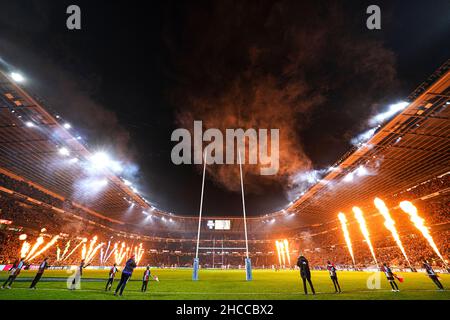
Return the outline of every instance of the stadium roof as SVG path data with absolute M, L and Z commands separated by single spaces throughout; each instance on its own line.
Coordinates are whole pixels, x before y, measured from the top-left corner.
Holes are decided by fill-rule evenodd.
M 450 155 L 449 141 L 450 135 L 449 108 L 450 86 L 449 60 L 424 83 L 411 94 L 408 106 L 380 128 L 369 140 L 345 154 L 322 179 L 308 190 L 288 210 L 267 216 L 249 218 L 249 231 L 282 230 L 333 221 L 339 211 L 347 211 L 354 205 L 364 205 L 375 196 L 385 197 L 404 190 L 416 184 L 449 171 Z M 34 183 L 59 197 L 66 198 L 87 209 L 92 213 L 116 222 L 122 222 L 125 217 L 135 224 L 142 220 L 142 210 L 152 210 L 151 206 L 121 179 L 111 171 L 104 173 L 108 182 L 100 196 L 91 199 L 77 196 L 75 186 L 76 181 L 85 179 L 85 172 L 79 163 L 70 163 L 69 158 L 77 157 L 81 162 L 89 160 L 92 154 L 73 134 L 56 115 L 43 107 L 41 102 L 30 95 L 9 76 L 0 71 L 0 168 Z M 196 230 L 198 217 L 182 217 L 158 211 L 159 216 L 174 220 L 173 229 Z M 242 228 L 242 219 L 232 217 L 233 228 Z M 366 170 L 364 176 L 357 176 L 357 170 L 362 167 Z

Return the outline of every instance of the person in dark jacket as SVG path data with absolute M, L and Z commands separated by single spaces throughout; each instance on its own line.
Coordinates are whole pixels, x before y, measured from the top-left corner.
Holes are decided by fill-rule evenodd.
M 20 273 L 23 267 L 24 269 L 25 265 L 25 261 L 24 258 L 19 259 L 21 260 L 16 261 L 10 271 L 10 275 L 1 288 L 4 289 L 5 287 L 9 289 L 11 289 L 12 284 Z
M 121 297 L 122 295 L 125 287 L 129 279 L 131 278 L 133 271 L 136 267 L 135 257 L 133 254 L 130 259 L 127 261 L 125 266 L 122 272 L 121 278 L 117 287 L 114 294 L 116 296 L 118 292 Z
M 40 280 L 45 270 L 48 266 L 47 260 L 48 260 L 47 256 L 40 265 L 37 273 L 30 286 L 30 289 L 36 289 L 36 286 L 37 284 Z
M 435 283 L 439 290 L 444 290 L 444 288 L 441 282 L 440 282 L 436 273 L 431 266 L 426 260 L 423 260 L 423 266 L 426 271 L 427 274 L 431 280 Z
M 330 277 L 332 281 L 335 288 L 335 293 L 340 293 L 342 292 L 338 281 L 337 274 L 337 270 L 334 264 L 329 261 L 327 261 L 327 270 L 329 271 Z
M 313 294 L 314 295 L 315 295 L 315 291 L 313 285 L 311 281 L 311 274 L 308 260 L 302 255 L 298 257 L 297 265 L 300 269 L 300 274 L 303 282 L 304 292 L 306 294 L 308 294 L 307 285 L 306 286 L 306 282 L 307 280 L 310 286 Z

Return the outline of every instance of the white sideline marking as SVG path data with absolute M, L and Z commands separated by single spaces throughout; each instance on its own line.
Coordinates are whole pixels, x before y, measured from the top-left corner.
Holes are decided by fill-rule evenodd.
M 303 296 L 306 295 L 302 292 L 288 292 L 284 293 L 280 292 L 217 292 L 210 292 L 206 293 L 202 292 L 176 292 L 172 291 L 168 292 L 162 292 L 160 291 L 156 292 L 148 291 L 149 294 L 154 295 L 176 295 L 180 294 L 197 295 L 206 295 L 204 294 L 213 295 L 299 295 Z M 29 290 L 30 292 L 43 291 L 57 291 L 80 292 L 95 292 L 108 294 L 112 295 L 114 291 L 106 292 L 102 290 L 86 289 L 71 290 L 67 289 L 57 288 L 39 288 L 35 290 L 32 290 L 28 288 L 13 288 L 11 289 L 3 289 L 6 290 Z M 340 294 L 336 294 L 333 292 L 316 292 L 316 294 L 333 295 L 339 296 L 340 295 L 350 293 L 354 293 L 391 292 L 391 290 L 385 289 L 379 289 L 375 290 L 363 290 L 345 291 Z M 412 290 L 405 290 L 391 294 L 396 294 L 404 292 L 446 292 L 450 291 L 446 289 L 442 291 L 441 290 L 427 289 L 416 289 Z M 124 293 L 141 293 L 140 290 L 125 290 Z M 311 296 L 311 294 L 307 294 Z

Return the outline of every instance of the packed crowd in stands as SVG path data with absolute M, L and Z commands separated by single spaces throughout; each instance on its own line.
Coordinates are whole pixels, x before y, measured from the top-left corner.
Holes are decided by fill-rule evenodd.
M 156 237 L 152 240 L 143 240 L 122 238 L 117 232 L 100 228 L 93 220 L 74 219 L 72 215 L 55 211 L 50 207 L 31 203 L 22 198 L 0 192 L 0 219 L 13 221 L 13 225 L 0 224 L 0 264 L 10 263 L 18 257 L 22 243 L 18 235 L 26 233 L 32 243 L 41 233 L 49 238 L 57 233 L 61 236 L 56 245 L 45 253 L 52 265 L 74 265 L 80 262 L 80 252 L 63 261 L 57 261 L 56 246 L 62 250 L 69 240 L 74 244 L 80 242 L 82 237 L 90 238 L 94 235 L 99 235 L 99 241 L 125 241 L 131 243 L 143 242 L 145 253 L 141 265 L 148 264 L 163 267 L 191 267 L 195 252 L 195 238 L 193 234 L 181 239 L 162 239 Z M 286 267 L 294 266 L 297 256 L 301 253 L 308 257 L 312 266 L 319 269 L 325 266 L 327 260 L 331 260 L 340 267 L 359 268 L 374 266 L 375 262 L 367 246 L 356 223 L 349 221 L 349 229 L 353 246 L 355 261 L 354 266 L 338 222 L 332 225 L 328 224 L 289 237 L 291 263 L 285 262 Z M 445 259 L 450 256 L 450 195 L 442 194 L 415 203 L 426 223 L 430 227 L 433 238 Z M 224 232 L 201 241 L 200 246 L 216 248 L 200 251 L 200 259 L 202 267 L 230 268 L 244 267 L 245 251 L 240 249 L 223 249 L 223 255 L 221 247 L 229 248 L 244 247 L 244 242 Z M 402 242 L 411 264 L 417 266 L 423 258 L 429 259 L 433 264 L 438 266 L 442 264 L 439 258 L 402 210 L 392 209 L 391 213 L 396 223 Z M 366 218 L 369 228 L 376 229 L 371 238 L 376 257 L 379 263 L 387 262 L 391 265 L 408 268 L 408 263 L 388 230 L 383 227 L 383 219 L 378 215 L 371 215 Z M 264 239 L 250 235 L 249 249 L 253 266 L 259 268 L 271 268 L 279 263 L 275 242 L 269 235 Z M 401 199 L 416 199 L 450 187 L 450 180 L 448 176 L 435 179 L 387 199 L 391 208 Z M 24 182 L 15 183 L 13 179 L 0 174 L 0 185 L 35 198 L 56 207 L 67 205 L 35 188 L 23 186 Z M 100 265 L 99 259 L 95 258 L 91 264 Z M 42 232 L 43 225 L 47 229 Z

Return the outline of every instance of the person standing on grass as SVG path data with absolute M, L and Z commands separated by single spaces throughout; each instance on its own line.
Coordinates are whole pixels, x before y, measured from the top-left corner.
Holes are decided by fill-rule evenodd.
M 146 292 L 149 279 L 151 275 L 150 268 L 148 265 L 146 269 L 144 272 L 143 276 L 143 280 L 141 290 L 141 292 Z
M 425 269 L 427 274 L 431 280 L 435 283 L 439 290 L 444 290 L 444 288 L 438 277 L 436 273 L 431 266 L 426 260 L 423 260 L 423 266 Z
M 80 264 L 76 271 L 75 277 L 74 278 L 71 284 L 70 290 L 75 290 L 76 288 L 76 286 L 80 284 L 83 272 L 83 269 L 89 266 L 91 264 L 85 264 L 85 259 L 82 259 Z
M 36 289 L 36 286 L 37 284 L 40 280 L 45 270 L 48 266 L 47 260 L 48 260 L 47 256 L 40 265 L 37 273 L 30 286 L 30 289 Z
M 329 271 L 330 277 L 332 281 L 335 288 L 335 293 L 340 293 L 342 292 L 338 281 L 337 274 L 337 270 L 334 264 L 329 261 L 327 261 L 327 270 Z
M 307 296 L 308 292 L 306 282 L 306 280 L 309 284 L 311 288 L 313 295 L 315 295 L 315 291 L 311 280 L 311 274 L 308 260 L 302 255 L 298 257 L 297 265 L 300 269 L 300 274 L 303 282 L 304 292 Z
M 398 292 L 400 291 L 398 286 L 396 282 L 395 281 L 395 276 L 391 269 L 387 264 L 388 263 L 383 263 L 382 270 L 385 273 L 386 277 L 390 284 L 393 292 Z
M 112 287 L 113 282 L 116 274 L 118 272 L 118 268 L 116 267 L 116 263 L 114 263 L 113 267 L 110 269 L 109 274 L 108 280 L 106 286 L 105 291 L 110 291 Z
M 7 289 L 11 289 L 12 284 L 20 273 L 22 268 L 25 267 L 25 263 L 24 258 L 22 258 L 18 261 L 16 261 L 10 271 L 10 274 L 7 280 L 6 280 L 1 288 L 3 289 L 6 287 Z
M 125 287 L 129 279 L 131 278 L 133 271 L 136 267 L 135 257 L 133 254 L 128 261 L 126 263 L 125 267 L 122 272 L 121 278 L 117 287 L 115 291 L 114 296 L 117 296 L 118 291 L 121 297 L 122 295 Z

